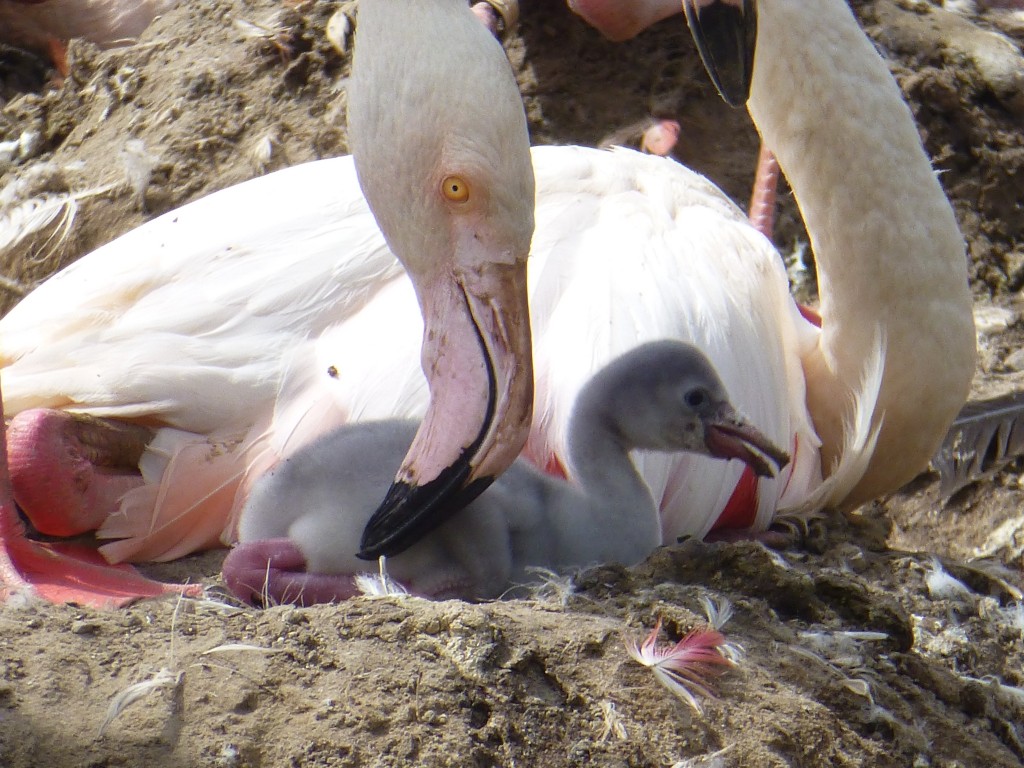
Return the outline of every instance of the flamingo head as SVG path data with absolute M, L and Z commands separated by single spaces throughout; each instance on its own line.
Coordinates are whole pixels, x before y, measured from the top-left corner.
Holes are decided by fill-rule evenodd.
M 790 457 L 733 407 L 724 384 L 710 360 L 695 346 L 673 339 L 662 339 L 641 345 L 611 362 L 596 374 L 579 394 L 572 421 L 604 423 L 626 448 L 674 452 L 683 451 L 727 460 L 736 459 L 746 463 L 757 477 L 773 477 L 790 462 Z
M 425 324 L 421 363 L 432 395 L 426 416 L 389 492 L 364 532 L 360 556 L 396 555 L 464 506 L 515 460 L 527 438 L 532 413 L 533 375 L 525 265 L 533 232 L 534 181 L 525 116 L 517 85 L 503 50 L 462 0 L 432 0 L 415 3 L 368 0 L 360 5 L 355 57 L 348 97 L 349 140 L 363 192 L 390 247 L 404 265 L 414 285 Z

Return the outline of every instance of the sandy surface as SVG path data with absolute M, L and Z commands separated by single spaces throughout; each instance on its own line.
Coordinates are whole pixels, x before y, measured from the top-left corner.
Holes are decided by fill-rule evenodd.
M 309 609 L 237 609 L 218 601 L 152 601 L 112 613 L 36 604 L 0 608 L 0 765 L 5 766 L 658 766 L 1014 766 L 1024 759 L 1024 613 L 1012 606 L 1020 599 L 1024 542 L 1018 463 L 940 503 L 933 475 L 851 517 L 818 521 L 800 549 L 775 554 L 757 545 L 684 543 L 659 551 L 637 569 L 603 568 L 579 575 L 575 593 L 553 588 L 533 600 L 480 605 L 388 598 Z M 50 272 L 162 211 L 263 172 L 346 151 L 344 115 L 348 56 L 323 34 L 336 5 L 318 0 L 283 10 L 272 0 L 196 0 L 154 23 L 136 47 L 108 52 L 73 44 L 70 78 L 45 88 L 38 73 L 17 56 L 0 89 L 0 142 L 24 138 L 23 158 L 0 166 L 4 205 L 43 191 L 83 192 L 67 243 L 55 250 L 46 231 L 2 268 L 5 307 Z M 1024 15 L 995 9 L 955 16 L 926 0 L 853 2 L 910 100 L 968 241 L 974 290 L 985 319 L 977 393 L 992 394 L 1019 387 L 1024 362 L 1015 358 L 1022 336 L 1017 293 L 1024 285 L 1024 60 L 1008 41 L 1024 42 Z M 712 93 L 683 24 L 669 21 L 628 44 L 608 45 L 552 0 L 524 3 L 524 23 L 510 43 L 536 143 L 629 141 L 651 115 L 673 117 L 684 126 L 678 159 L 707 173 L 742 203 L 750 186 L 757 137 L 745 113 L 731 111 Z M 731 601 L 736 612 L 724 632 L 747 653 L 697 715 L 659 686 L 625 651 L 623 637 L 640 638 L 663 616 L 663 637 L 676 639 L 704 621 L 700 597 Z M 200 579 L 216 590 L 221 553 L 210 553 L 157 571 L 162 577 Z M 804 237 L 791 198 L 784 200 L 778 241 L 787 254 Z M 111 707 L 144 680 L 152 684 L 100 731 Z M 943 588 L 934 554 L 964 586 Z M 814 291 L 796 276 L 803 296 Z

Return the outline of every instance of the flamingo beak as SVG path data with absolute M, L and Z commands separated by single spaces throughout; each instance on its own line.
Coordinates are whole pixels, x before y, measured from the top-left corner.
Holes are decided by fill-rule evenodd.
M 749 97 L 752 78 L 757 31 L 757 17 L 756 0 L 682 0 L 688 25 L 706 69 L 719 93 L 730 106 L 737 107 L 744 105 Z
M 788 454 L 773 444 L 769 439 L 740 416 L 730 407 L 724 406 L 714 418 L 705 421 L 705 443 L 710 455 L 724 459 L 737 459 L 744 462 L 760 477 L 772 477 L 789 463 L 790 458 Z
M 524 257 L 467 270 L 456 269 L 453 278 L 435 284 L 419 294 L 425 323 L 422 362 L 432 396 L 428 410 L 398 475 L 382 503 L 365 528 L 358 557 L 368 559 L 399 554 L 475 499 L 518 457 L 530 430 L 533 401 L 533 369 Z

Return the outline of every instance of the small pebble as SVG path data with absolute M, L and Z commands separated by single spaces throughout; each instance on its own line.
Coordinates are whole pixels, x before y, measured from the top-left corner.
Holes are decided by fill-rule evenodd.
M 70 629 L 73 634 L 82 635 L 88 635 L 95 634 L 99 631 L 100 626 L 97 622 L 85 620 L 77 620 L 72 623 Z
M 977 334 L 986 335 L 1004 331 L 1017 319 L 1018 313 L 1006 308 L 988 305 L 974 307 L 974 318 Z
M 328 20 L 325 31 L 325 36 L 335 50 L 344 57 L 349 51 L 353 29 L 352 21 L 346 13 L 339 9 Z
M 1019 372 L 1024 370 L 1024 349 L 1020 349 L 1008 354 L 1003 361 L 1003 366 L 1010 371 Z

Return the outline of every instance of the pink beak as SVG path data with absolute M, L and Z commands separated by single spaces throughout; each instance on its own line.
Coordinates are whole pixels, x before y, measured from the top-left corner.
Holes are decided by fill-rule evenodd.
M 488 264 L 452 281 L 438 281 L 420 292 L 424 320 L 423 369 L 427 376 L 431 395 L 429 409 L 392 487 L 364 530 L 359 557 L 369 559 L 400 553 L 475 498 L 517 458 L 529 434 L 533 401 L 533 376 L 525 259 L 509 264 Z

